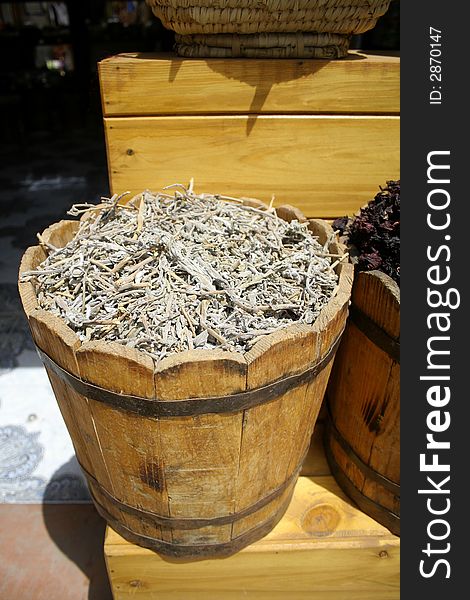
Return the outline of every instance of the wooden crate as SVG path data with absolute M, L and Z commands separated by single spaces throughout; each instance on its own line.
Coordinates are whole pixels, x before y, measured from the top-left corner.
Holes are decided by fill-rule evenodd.
M 296 600 L 314 598 L 322 600 L 399 600 L 399 539 L 382 526 L 355 507 L 340 490 L 330 472 L 324 456 L 321 442 L 322 426 L 319 425 L 288 511 L 276 528 L 263 539 L 229 558 L 180 563 L 169 561 L 150 551 L 129 543 L 108 527 L 104 547 L 106 562 L 114 599 L 165 600 Z
M 176 181 L 186 183 L 194 176 L 198 191 L 257 197 L 269 202 L 275 194 L 275 204 L 294 204 L 308 216 L 328 218 L 352 213 L 372 197 L 386 180 L 399 178 L 399 57 L 354 52 L 343 61 L 300 60 L 188 59 L 141 54 L 118 55 L 100 62 L 99 66 L 111 191 L 136 193 L 144 188 L 155 189 Z

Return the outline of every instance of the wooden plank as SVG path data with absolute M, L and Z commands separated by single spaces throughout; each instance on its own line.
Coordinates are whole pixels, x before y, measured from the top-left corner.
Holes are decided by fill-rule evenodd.
M 399 539 L 348 502 L 331 476 L 313 478 L 301 477 L 287 513 L 274 530 L 264 538 L 227 559 L 177 563 L 163 559 L 153 552 L 128 543 L 108 527 L 104 548 L 108 571 L 115 600 L 139 599 L 182 600 L 189 597 L 199 600 L 217 600 L 222 597 L 231 600 L 264 600 L 290 598 L 305 600 L 314 596 L 328 600 L 341 600 L 345 598 L 356 600 L 397 600 L 399 596 Z
M 380 429 L 376 434 L 369 461 L 369 465 L 375 470 L 386 475 L 390 479 L 395 482 L 400 482 L 400 376 L 400 367 L 399 363 L 394 363 L 391 368 L 390 375 L 385 392 L 385 401 L 381 407 L 381 416 Z M 400 496 L 385 489 L 379 484 L 371 479 L 367 479 L 362 489 L 362 493 L 369 498 L 378 499 L 383 506 L 390 507 L 395 514 L 400 514 Z
M 269 202 L 272 195 L 276 196 L 275 205 L 294 204 L 308 216 L 334 217 L 353 213 L 377 193 L 378 186 L 393 178 L 399 179 L 399 117 L 257 116 L 213 117 L 186 117 L 106 118 L 105 123 L 112 193 L 130 190 L 134 194 L 145 188 L 156 190 L 176 181 L 187 182 L 194 176 L 197 191 L 256 197 Z
M 51 225 L 43 231 L 41 237 L 44 242 L 60 248 L 66 245 L 76 234 L 79 228 L 80 223 L 76 220 L 62 220 Z
M 359 309 L 367 314 L 378 326 L 395 339 L 399 339 L 400 335 L 400 289 L 395 281 L 394 281 L 386 274 L 379 271 L 372 271 L 370 272 L 362 272 L 356 277 L 355 284 L 352 291 L 352 302 Z
M 251 59 L 186 59 L 174 56 L 145 54 L 121 54 L 99 62 L 99 71 L 104 115 L 214 114 L 259 113 L 353 113 L 399 113 L 400 60 L 398 56 L 353 51 L 345 60 Z
M 69 220 L 63 220 L 52 225 L 45 230 L 40 237 L 41 243 L 49 243 L 59 247 L 64 246 L 73 236 L 78 228 L 78 222 Z M 20 263 L 19 274 L 35 268 L 46 259 L 47 255 L 42 245 L 29 247 L 25 252 Z M 23 307 L 26 315 L 29 320 L 30 315 L 38 305 L 34 286 L 31 281 L 18 283 L 19 292 Z
M 400 454 L 399 450 L 400 416 L 400 365 L 392 360 L 388 379 L 383 390 L 383 402 L 377 407 L 380 411 L 380 423 L 375 432 L 375 438 L 371 450 L 368 463 L 371 467 L 387 476 L 391 481 L 400 482 Z M 388 276 L 380 272 L 375 271 L 370 273 L 361 273 L 356 279 L 352 294 L 352 303 L 366 314 L 382 329 L 395 340 L 400 338 L 400 290 L 397 284 Z M 369 498 L 378 498 L 375 494 L 371 495 L 366 492 Z M 375 353 L 381 352 L 376 349 Z
M 341 371 L 335 369 L 329 383 L 328 392 L 328 397 L 334 422 L 339 431 L 363 461 L 368 464 L 371 450 L 377 434 L 376 422 L 386 401 L 385 395 L 393 361 L 383 352 L 377 351 L 377 347 L 359 330 L 349 321 L 348 328 L 343 337 L 335 365 L 341 366 Z M 344 456 L 344 467 L 348 472 L 350 468 L 355 469 L 350 461 Z M 363 475 L 360 473 L 360 482 L 358 488 L 363 482 Z
M 242 412 L 224 414 L 204 414 L 196 416 L 166 418 L 160 421 L 161 448 L 169 505 L 169 515 L 178 518 L 212 518 L 234 513 L 235 484 L 239 461 L 240 442 L 242 427 Z M 245 391 L 247 365 L 243 355 L 237 352 L 193 350 L 168 357 L 158 363 L 155 370 L 155 387 L 158 397 L 164 400 L 178 400 L 194 397 L 225 395 Z M 231 541 L 232 524 L 195 528 L 193 529 L 172 529 L 172 542 L 181 544 L 216 543 Z
M 64 320 L 41 308 L 36 308 L 29 316 L 30 329 L 35 343 L 37 346 L 65 370 L 75 375 L 79 373 L 75 355 L 76 350 L 80 347 L 81 342 L 77 335 L 69 326 L 65 324 Z

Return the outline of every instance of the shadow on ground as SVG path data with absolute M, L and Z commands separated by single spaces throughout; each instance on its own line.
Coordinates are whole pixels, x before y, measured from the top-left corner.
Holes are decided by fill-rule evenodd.
M 103 552 L 103 548 L 106 523 L 98 514 L 92 504 L 82 502 L 89 496 L 85 485 L 78 474 L 80 469 L 74 457 L 56 471 L 46 489 L 42 508 L 44 522 L 49 536 L 62 553 L 78 566 L 89 581 L 88 600 L 112 600 L 112 596 L 106 569 Z M 62 504 L 54 503 L 59 487 L 61 498 L 67 490 L 70 499 L 68 504 Z M 83 503 L 73 505 L 74 501 Z

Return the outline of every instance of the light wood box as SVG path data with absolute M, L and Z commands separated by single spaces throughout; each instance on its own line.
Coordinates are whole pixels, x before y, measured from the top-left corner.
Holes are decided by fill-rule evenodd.
M 275 195 L 275 204 L 294 204 L 307 216 L 329 218 L 352 213 L 374 196 L 387 179 L 399 179 L 399 57 L 353 52 L 342 61 L 302 60 L 187 59 L 154 55 L 126 54 L 115 56 L 99 63 L 99 69 L 111 191 L 136 193 L 146 188 L 155 190 L 174 182 L 187 183 L 194 176 L 197 191 L 254 197 L 269 202 Z
M 378 523 L 363 513 L 342 493 L 331 474 L 324 455 L 321 441 L 322 425 L 318 424 L 310 451 L 287 513 L 273 531 L 264 538 L 231 557 L 223 559 L 188 562 L 175 562 L 167 560 L 151 551 L 129 543 L 108 527 L 104 547 L 104 552 L 114 600 L 266 600 L 399 600 L 400 540 Z

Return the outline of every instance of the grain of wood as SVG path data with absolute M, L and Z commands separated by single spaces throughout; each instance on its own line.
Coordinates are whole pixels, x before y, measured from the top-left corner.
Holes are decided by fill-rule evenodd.
M 78 230 L 79 226 L 79 222 L 70 220 L 61 220 L 45 229 L 41 236 L 42 240 L 47 243 L 57 247 L 63 247 L 72 239 Z
M 153 359 L 133 348 L 114 343 L 97 341 L 83 343 L 77 352 L 77 358 L 81 375 L 84 380 L 92 382 L 96 385 L 123 394 L 131 394 L 152 399 L 155 395 L 153 372 L 154 366 Z M 106 362 L 106 369 L 101 368 Z
M 295 477 L 284 491 L 267 505 L 249 515 L 238 520 L 233 524 L 231 534 L 232 539 L 236 540 L 238 536 L 245 534 L 258 525 L 272 517 L 277 511 L 282 510 L 282 507 L 286 505 L 291 497 L 297 481 Z
M 334 416 L 334 423 L 342 435 L 346 436 L 362 460 L 367 463 L 369 459 L 372 446 L 376 436 L 375 424 L 380 413 L 390 373 L 392 362 L 390 358 L 382 352 L 378 353 L 374 344 L 360 331 L 353 324 L 348 324 L 348 333 L 343 337 L 344 345 L 338 352 L 336 365 L 346 365 L 352 375 L 341 378 L 341 383 L 336 383 L 336 371 L 330 382 L 332 392 L 328 394 L 331 412 Z M 349 379 L 354 373 L 354 383 Z
M 276 488 L 292 474 L 288 469 L 292 454 L 299 442 L 298 429 L 305 426 L 304 400 L 307 388 L 306 384 L 287 392 L 275 402 L 245 410 L 243 418 L 243 434 L 241 438 L 239 469 L 237 479 L 237 510 L 241 510 L 259 498 L 262 493 Z M 303 371 L 313 363 L 315 342 L 311 327 L 301 326 L 292 326 L 281 333 L 273 335 L 268 339 L 260 340 L 246 356 L 248 365 L 247 382 L 247 389 L 255 389 L 283 376 Z M 238 536 L 249 521 L 243 521 L 234 526 L 234 537 Z M 303 447 L 298 449 L 299 454 L 307 449 Z M 297 463 L 292 468 L 297 468 Z
M 140 516 L 131 512 L 120 509 L 116 504 L 109 502 L 109 498 L 103 492 L 102 488 L 91 481 L 89 487 L 93 497 L 98 503 L 98 513 L 100 510 L 100 506 L 104 507 L 109 515 L 116 520 L 132 531 L 138 531 L 142 534 L 151 538 L 160 540 L 171 541 L 171 532 L 157 523 L 150 520 L 144 519 Z M 131 475 L 129 485 L 132 486 L 133 484 Z M 140 501 L 145 494 L 139 494 Z M 158 514 L 162 514 L 164 511 L 158 509 Z M 143 499 L 143 504 L 150 504 Z M 154 501 L 153 503 L 154 507 L 158 504 Z
M 162 400 L 173 400 L 186 399 L 190 397 L 221 396 L 244 391 L 246 387 L 246 371 L 247 367 L 246 358 L 240 353 L 217 350 L 192 350 L 172 355 L 164 359 L 157 364 L 155 371 L 155 385 L 157 397 Z
M 77 457 L 81 464 L 95 477 L 111 486 L 106 467 L 104 463 L 88 400 L 76 392 L 69 386 L 50 368 L 46 366 L 46 370 L 63 417 L 72 439 Z M 76 358 L 76 352 L 80 343 L 74 332 L 64 324 L 62 320 L 40 309 L 36 309 L 30 315 L 30 327 L 36 345 L 65 370 L 77 376 L 80 375 Z
M 78 459 L 83 466 L 96 478 L 112 489 L 112 484 L 103 456 L 92 413 L 88 399 L 77 393 L 62 381 L 59 376 L 47 367 L 46 369 L 63 417 L 72 439 Z M 32 335 L 36 345 L 61 367 L 76 376 L 81 376 L 77 360 L 76 352 L 80 346 L 80 341 L 74 332 L 59 318 L 41 309 L 37 308 L 29 314 L 29 321 Z M 40 237 L 43 242 L 59 247 L 66 244 L 71 238 L 76 230 L 76 223 L 71 221 L 62 221 L 46 229 Z M 29 265 L 23 262 L 19 272 L 21 273 L 33 266 L 34 269 L 38 264 Z M 42 248 L 36 247 L 35 260 L 44 255 Z M 19 295 L 22 296 L 22 288 Z
M 333 363 L 331 361 L 314 380 L 308 384 L 303 401 L 303 405 L 301 411 L 304 416 L 303 422 L 300 423 L 296 434 L 298 437 L 297 445 L 293 447 L 290 459 L 287 466 L 287 471 L 291 472 L 302 458 L 304 452 L 309 446 L 321 407 L 325 391 L 331 371 Z
M 75 375 L 79 374 L 78 366 L 76 361 L 75 354 L 80 345 L 80 341 L 77 335 L 59 318 L 47 311 L 37 308 L 30 314 L 29 319 L 30 326 L 34 340 L 37 346 L 65 370 Z
M 400 60 L 398 56 L 353 51 L 342 61 L 276 59 L 266 60 L 212 59 L 202 60 L 147 54 L 121 54 L 104 60 L 98 63 L 104 116 L 129 115 L 240 113 L 395 113 L 399 112 Z
M 107 473 L 97 441 L 94 427 L 87 400 L 78 394 L 50 369 L 45 367 L 55 396 L 58 401 L 58 405 L 73 444 L 76 456 L 80 464 L 95 477 L 110 485 L 107 479 Z
M 56 398 L 59 399 L 59 407 L 65 423 L 69 431 L 79 461 L 89 472 L 98 477 L 104 473 L 101 456 L 96 447 L 95 433 L 91 417 L 89 412 L 87 400 L 78 394 L 69 386 L 50 368 L 45 367 Z M 57 317 L 41 309 L 36 309 L 30 314 L 29 322 L 33 338 L 37 346 L 65 370 L 79 377 L 79 371 L 75 354 L 80 345 L 80 341 L 74 332 Z
M 378 326 L 389 334 L 393 339 L 399 339 L 400 335 L 400 290 L 397 284 L 389 277 L 385 274 L 379 271 L 363 272 L 356 280 L 352 293 L 352 301 L 357 308 L 365 312 Z
M 377 472 L 386 474 L 387 478 L 397 483 L 400 481 L 400 364 L 393 363 L 385 391 L 385 403 L 381 406 L 380 417 L 380 424 L 370 453 L 369 464 Z M 383 488 L 379 483 L 366 479 L 362 488 L 362 493 L 369 498 L 381 498 L 381 504 L 389 508 L 395 514 L 400 514 L 400 495 Z
M 275 193 L 275 205 L 294 204 L 307 216 L 335 217 L 353 213 L 376 191 L 377 183 L 399 175 L 399 118 L 392 116 L 282 116 L 257 117 L 239 116 L 149 117 L 105 118 L 105 126 L 112 193 L 130 190 L 134 194 L 145 188 L 158 190 L 170 180 L 188 180 L 193 176 L 200 187 L 210 193 L 216 193 L 223 189 L 228 195 L 253 196 L 269 201 Z

